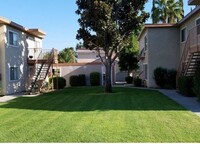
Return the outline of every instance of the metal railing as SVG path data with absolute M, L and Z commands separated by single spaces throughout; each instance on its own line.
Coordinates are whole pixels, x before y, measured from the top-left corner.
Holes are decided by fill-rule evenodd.
M 200 51 L 200 25 L 199 25 L 195 27 L 190 30 L 188 35 L 187 38 L 182 54 L 179 64 L 178 71 L 178 76 L 180 76 L 182 72 L 186 70 L 187 67 L 186 62 L 188 58 L 189 60 L 189 54 L 193 52 L 197 52 Z

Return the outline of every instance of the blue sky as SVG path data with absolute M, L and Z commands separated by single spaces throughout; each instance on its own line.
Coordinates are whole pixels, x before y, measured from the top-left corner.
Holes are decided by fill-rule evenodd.
M 77 8 L 76 3 L 75 5 L 76 0 L 0 0 L 0 6 L 1 4 L 0 13 L 0 17 L 4 17 L 17 23 L 25 27 L 30 28 L 39 28 L 46 32 L 46 36 L 43 42 L 43 48 L 47 49 L 54 48 L 61 50 L 66 47 L 75 47 L 78 42 L 76 39 L 76 35 L 79 25 L 77 21 L 78 17 L 75 13 Z M 145 7 L 146 12 L 150 12 L 152 5 L 152 0 L 149 0 Z M 185 14 L 186 14 L 190 11 L 190 7 L 187 4 L 187 0 L 184 0 L 184 4 Z M 150 18 L 146 23 L 151 23 Z

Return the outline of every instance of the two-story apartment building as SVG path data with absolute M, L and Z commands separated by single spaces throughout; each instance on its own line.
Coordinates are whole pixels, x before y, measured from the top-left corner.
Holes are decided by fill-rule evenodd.
M 157 67 L 161 67 L 169 69 L 174 69 L 178 71 L 178 75 L 182 75 L 191 76 L 194 74 L 197 62 L 199 57 L 200 45 L 200 5 L 200 0 L 190 0 L 187 2 L 191 5 L 196 5 L 195 9 L 193 10 L 187 15 L 178 23 L 173 25 L 171 24 L 146 24 L 140 35 L 138 39 L 140 47 L 140 53 L 139 57 L 140 61 L 140 70 L 141 74 L 140 76 L 144 81 L 145 85 L 148 87 L 157 87 L 154 78 L 154 71 Z
M 34 64 L 30 64 L 30 59 L 34 60 L 35 59 L 40 55 L 42 46 L 42 39 L 44 38 L 45 34 L 44 32 L 39 29 L 28 29 L 16 23 L 6 19 L 2 17 L 0 17 L 0 95 L 5 95 L 14 93 L 19 92 L 26 91 L 28 87 L 30 84 L 30 79 L 31 71 L 33 71 Z

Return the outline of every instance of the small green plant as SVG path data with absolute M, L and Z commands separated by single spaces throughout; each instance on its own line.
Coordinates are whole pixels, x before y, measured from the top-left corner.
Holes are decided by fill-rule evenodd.
M 133 80 L 135 88 L 136 87 L 141 87 L 142 85 L 142 79 L 141 79 L 138 77 Z
M 80 83 L 79 76 L 75 75 L 71 75 L 73 76 L 70 76 L 70 86 L 74 87 L 79 86 L 80 86 Z
M 128 84 L 132 84 L 133 82 L 133 77 L 129 76 L 125 78 L 126 83 Z
M 100 73 L 98 72 L 92 72 L 90 75 L 90 82 L 91 86 L 99 86 L 100 84 Z
M 63 89 L 66 85 L 66 80 L 62 77 L 52 77 L 54 78 L 49 78 L 49 82 L 51 85 L 53 81 L 53 88 L 56 89 Z
M 193 87 L 194 92 L 200 101 L 200 63 L 199 63 L 196 70 L 193 80 L 194 84 L 194 89 Z
M 193 78 L 192 77 L 182 76 L 178 78 L 178 87 L 179 91 L 182 95 L 189 96 L 189 97 L 194 96 L 193 89 Z
M 167 74 L 166 85 L 167 86 L 171 89 L 176 89 L 176 79 L 177 71 L 172 69 L 171 70 L 167 70 Z
M 84 74 L 80 74 L 79 76 L 79 80 L 80 86 L 86 86 L 86 76 Z

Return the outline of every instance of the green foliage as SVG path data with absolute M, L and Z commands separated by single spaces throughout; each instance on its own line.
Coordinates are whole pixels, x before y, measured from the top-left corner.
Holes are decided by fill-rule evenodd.
M 176 89 L 176 74 L 177 74 L 176 70 L 171 69 L 169 70 L 165 68 L 159 67 L 155 69 L 154 72 L 154 78 L 157 85 L 162 88 L 175 89 Z
M 128 71 L 128 75 L 132 72 L 130 71 L 137 70 L 139 68 L 138 63 L 139 62 L 137 58 L 138 50 L 139 48 L 138 43 L 136 37 L 137 36 L 131 35 L 130 39 L 129 40 L 129 45 L 122 50 L 119 54 L 119 62 L 118 62 L 120 69 L 120 71 Z
M 80 81 L 79 76 L 73 75 L 71 76 L 70 77 L 70 86 L 75 87 L 80 86 Z
M 167 69 L 160 67 L 159 67 L 155 69 L 154 72 L 154 77 L 156 84 L 162 88 L 164 88 L 164 87 L 166 83 Z
M 99 86 L 100 84 L 100 79 L 101 77 L 99 72 L 92 72 L 90 75 L 90 82 L 91 86 Z
M 61 63 L 74 63 L 75 61 L 75 53 L 73 48 L 71 46 L 70 48 L 66 48 L 59 52 L 58 57 L 58 62 Z
M 166 85 L 170 88 L 172 89 L 176 89 L 176 79 L 177 71 L 175 70 L 167 70 L 167 74 Z
M 194 92 L 200 101 L 200 62 L 198 65 L 193 79 L 194 83 L 194 90 L 193 88 Z
M 194 96 L 193 89 L 193 85 L 194 87 L 193 82 L 193 78 L 191 77 L 182 76 L 178 78 L 178 88 L 180 93 L 186 96 Z
M 80 86 L 86 86 L 86 76 L 84 74 L 80 74 L 79 76 L 79 80 Z
M 66 85 L 66 80 L 62 77 L 52 77 L 54 78 L 49 78 L 49 82 L 51 85 L 53 81 L 53 88 L 56 89 L 63 89 Z
M 75 12 L 81 17 L 78 20 L 80 27 L 76 38 L 79 40 L 83 40 L 83 46 L 89 49 L 95 49 L 98 53 L 100 48 L 104 51 L 104 55 L 100 56 L 107 58 L 101 62 L 105 64 L 106 72 L 106 85 L 105 92 L 112 92 L 111 78 L 110 76 L 112 72 L 108 70 L 111 68 L 112 64 L 118 56 L 119 52 L 128 45 L 128 41 L 132 33 L 137 34 L 140 29 L 142 24 L 149 18 L 149 14 L 144 11 L 144 6 L 147 0 L 137 0 L 139 1 L 127 0 L 118 1 L 114 0 L 76 0 L 76 3 L 79 9 Z
M 125 80 L 127 84 L 132 84 L 133 82 L 133 77 L 129 76 L 124 78 L 126 79 Z
M 137 78 L 134 78 L 133 83 L 134 81 L 134 86 L 137 87 L 141 87 L 142 85 L 142 78 L 141 80 L 138 76 Z
M 153 22 L 154 23 L 158 23 L 160 22 L 165 23 L 169 23 L 173 24 L 176 23 L 182 19 L 184 15 L 183 2 L 183 0 L 153 0 L 152 15 L 151 15 Z

